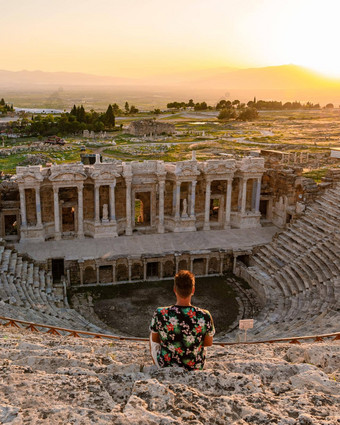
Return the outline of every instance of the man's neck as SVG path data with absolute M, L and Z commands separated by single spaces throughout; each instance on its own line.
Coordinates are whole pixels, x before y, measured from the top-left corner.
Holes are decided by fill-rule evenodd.
M 181 298 L 177 296 L 176 305 L 181 306 L 191 306 L 191 296 L 187 298 Z

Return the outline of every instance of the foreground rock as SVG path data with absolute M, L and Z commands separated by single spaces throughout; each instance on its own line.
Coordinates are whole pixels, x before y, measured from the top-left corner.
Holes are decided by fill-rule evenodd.
M 284 344 L 277 345 L 237 346 L 224 348 L 216 346 L 210 349 L 205 371 L 187 372 L 181 369 L 170 368 L 157 371 L 151 364 L 146 343 L 55 337 L 0 327 L 0 423 L 29 424 L 96 424 L 233 424 L 328 425 L 340 423 L 339 405 L 340 399 L 339 342 L 294 345 Z

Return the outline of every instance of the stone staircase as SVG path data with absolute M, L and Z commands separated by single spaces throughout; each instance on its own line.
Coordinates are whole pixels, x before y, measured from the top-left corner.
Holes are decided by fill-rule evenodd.
M 63 292 L 63 288 L 53 286 L 51 273 L 45 271 L 32 261 L 21 256 L 13 249 L 6 246 L 4 242 L 0 242 L 0 315 L 15 318 L 21 320 L 66 328 L 71 328 L 91 331 L 94 332 L 102 332 L 102 329 L 92 324 L 73 309 L 69 308 L 67 299 Z
M 136 342 L 60 337 L 10 328 L 3 328 L 0 324 L 0 423 L 26 424 L 116 424 L 120 425 L 225 424 L 334 425 L 339 423 L 340 417 L 338 408 L 340 400 L 338 359 L 340 352 L 340 342 L 304 343 L 300 345 L 280 344 L 239 345 L 224 347 L 214 346 L 208 349 L 207 361 L 204 370 L 189 372 L 179 368 L 166 368 L 158 371 L 151 363 L 147 342 Z
M 309 206 L 302 217 L 289 225 L 287 229 L 276 236 L 270 244 L 257 249 L 256 253 L 252 256 L 248 267 L 241 263 L 237 263 L 236 272 L 250 282 L 253 288 L 265 296 L 265 305 L 260 314 L 256 317 L 254 328 L 251 333 L 257 339 L 298 335 L 305 334 L 329 333 L 339 331 L 340 314 L 340 185 L 339 183 L 318 198 L 313 205 Z

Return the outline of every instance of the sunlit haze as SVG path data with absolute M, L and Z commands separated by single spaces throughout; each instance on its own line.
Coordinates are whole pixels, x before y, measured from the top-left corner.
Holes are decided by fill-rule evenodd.
M 43 0 L 13 0 L 0 2 L 2 41 L 0 45 L 1 69 L 15 70 L 71 71 L 113 76 L 139 77 L 200 69 L 228 67 L 242 68 L 267 66 L 294 63 L 333 76 L 340 77 L 340 57 L 337 51 L 338 29 L 338 18 L 340 14 L 340 2 L 336 0 L 315 1 L 311 0 L 164 0 L 59 0 L 55 2 Z

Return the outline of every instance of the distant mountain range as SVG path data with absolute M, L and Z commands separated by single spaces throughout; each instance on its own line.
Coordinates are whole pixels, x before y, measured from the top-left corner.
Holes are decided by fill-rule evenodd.
M 296 65 L 283 65 L 267 67 L 242 69 L 225 68 L 176 73 L 169 75 L 138 78 L 131 78 L 100 76 L 82 73 L 66 72 L 20 71 L 16 72 L 0 70 L 0 88 L 14 89 L 70 87 L 76 87 L 85 86 L 89 87 L 108 86 L 154 87 L 164 86 L 178 88 L 182 86 L 188 89 L 189 87 L 196 88 L 232 90 L 238 89 L 247 90 L 256 90 L 260 89 L 275 90 L 316 89 L 336 87 L 340 89 L 340 80 L 331 79 Z
M 108 103 L 118 102 L 123 105 L 126 100 L 138 107 L 147 109 L 157 107 L 164 108 L 167 103 L 175 100 L 186 101 L 192 98 L 196 101 L 207 101 L 210 105 L 221 99 L 238 99 L 245 103 L 255 96 L 259 99 L 271 100 L 311 102 L 323 105 L 332 102 L 337 107 L 340 103 L 340 80 L 328 78 L 304 68 L 294 65 L 283 65 L 267 67 L 242 69 L 226 68 L 205 69 L 179 72 L 166 75 L 159 75 L 137 78 L 112 77 L 70 72 L 14 71 L 0 70 L 0 97 L 4 97 L 17 106 L 24 107 L 48 107 L 60 109 L 70 108 L 75 104 L 84 103 L 89 108 L 106 108 Z

